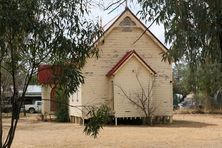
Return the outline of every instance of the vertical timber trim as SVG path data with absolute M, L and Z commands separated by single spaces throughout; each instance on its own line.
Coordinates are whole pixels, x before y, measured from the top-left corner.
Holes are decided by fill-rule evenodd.
M 115 112 L 114 105 L 114 83 L 112 78 L 111 82 L 112 88 L 112 101 L 113 99 L 112 103 L 113 102 L 112 106 L 113 108 L 113 112 Z
M 169 123 L 173 123 L 173 116 L 168 117 L 170 118 L 169 121 Z
M 118 119 L 119 118 L 115 117 L 115 126 L 119 125 L 118 124 Z

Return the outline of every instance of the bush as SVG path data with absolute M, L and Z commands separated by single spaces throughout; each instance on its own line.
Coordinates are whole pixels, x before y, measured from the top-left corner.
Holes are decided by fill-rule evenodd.
M 68 99 L 68 95 L 66 95 L 62 89 L 58 89 L 56 92 L 56 93 L 57 109 L 55 113 L 56 119 L 56 121 L 61 122 L 68 122 L 70 121 L 69 116 L 69 112 Z
M 91 108 L 89 114 L 92 117 L 89 120 L 89 122 L 85 124 L 84 132 L 88 135 L 90 135 L 94 137 L 95 139 L 99 133 L 100 129 L 104 127 L 103 126 L 111 120 L 110 115 L 111 115 L 110 111 L 111 112 L 110 108 L 105 105 L 103 105 L 98 108 L 94 108 L 96 107 Z

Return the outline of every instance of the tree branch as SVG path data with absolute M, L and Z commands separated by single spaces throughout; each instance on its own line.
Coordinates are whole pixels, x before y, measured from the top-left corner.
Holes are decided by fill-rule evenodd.
M 112 13 L 114 11 L 118 8 L 126 1 L 124 0 L 123 1 L 122 0 L 118 0 L 117 2 L 112 3 L 111 5 L 107 7 L 105 10 L 109 9 L 110 7 L 112 7 L 113 5 L 118 4 L 117 6 L 112 9 L 111 11 L 108 12 L 108 14 Z M 121 1 L 122 1 L 122 2 Z
M 144 31 L 139 37 L 140 38 L 138 38 L 132 43 L 135 44 L 143 37 L 143 36 L 149 29 L 159 17 L 159 16 L 155 18 L 152 22 Z

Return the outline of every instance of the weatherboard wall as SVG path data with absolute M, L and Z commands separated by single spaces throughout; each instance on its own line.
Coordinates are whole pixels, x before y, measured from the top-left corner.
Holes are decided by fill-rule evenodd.
M 106 104 L 112 108 L 115 113 L 113 100 L 114 94 L 113 90 L 112 79 L 106 76 L 107 72 L 130 50 L 135 50 L 151 68 L 155 70 L 157 74 L 156 75 L 155 88 L 153 91 L 153 98 L 155 102 L 158 106 L 157 110 L 155 114 L 163 116 L 172 116 L 173 112 L 172 93 L 172 68 L 171 64 L 163 62 L 161 53 L 165 52 L 160 43 L 156 41 L 154 37 L 149 34 L 144 34 L 135 44 L 134 42 L 143 34 L 144 30 L 138 20 L 134 18 L 130 12 L 126 11 L 105 34 L 105 36 L 98 42 L 98 46 L 100 50 L 99 54 L 99 58 L 94 58 L 88 59 L 83 71 L 85 78 L 85 84 L 82 85 L 82 105 L 97 105 Z M 126 31 L 119 25 L 127 15 L 136 25 L 132 27 Z M 130 80 L 131 75 L 125 74 L 124 78 Z M 124 112 L 125 108 L 121 108 L 124 110 L 121 112 Z
M 144 66 L 141 62 L 140 62 L 134 57 L 132 57 L 128 62 L 121 67 L 113 78 L 114 99 L 114 105 L 115 117 L 145 117 L 145 116 L 144 112 L 135 104 L 139 104 L 139 99 L 141 99 L 142 95 L 142 91 L 144 90 L 143 96 L 144 94 L 147 98 L 148 97 L 150 96 L 149 100 L 152 104 L 153 103 L 152 92 L 152 85 L 154 77 Z M 142 99 L 145 100 L 145 97 Z
M 43 115 L 47 115 L 50 114 L 50 103 L 51 95 L 50 97 L 51 93 L 52 87 L 51 89 L 50 85 L 42 85 L 42 90 L 41 88 L 42 96 L 42 111 L 41 111 Z

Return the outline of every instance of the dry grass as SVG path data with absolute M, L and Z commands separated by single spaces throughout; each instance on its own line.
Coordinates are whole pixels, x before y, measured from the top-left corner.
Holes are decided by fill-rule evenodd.
M 127 126 L 121 125 L 116 127 L 114 126 L 106 126 L 101 132 L 101 133 L 97 139 L 87 136 L 82 132 L 84 127 L 70 123 L 66 124 L 62 123 L 44 122 L 38 121 L 35 117 L 21 118 L 19 123 L 14 142 L 12 147 L 17 148 L 86 148 L 90 147 L 95 148 L 135 148 L 133 147 L 142 148 L 158 147 L 162 148 L 181 147 L 185 147 L 189 148 L 192 147 L 196 148 L 199 147 L 203 148 L 207 147 L 218 148 L 222 147 L 222 115 L 191 114 L 176 114 L 174 117 L 174 123 L 170 125 L 157 125 L 152 127 L 140 126 Z M 4 126 L 7 128 L 9 125 L 9 120 L 5 118 L 4 122 Z

